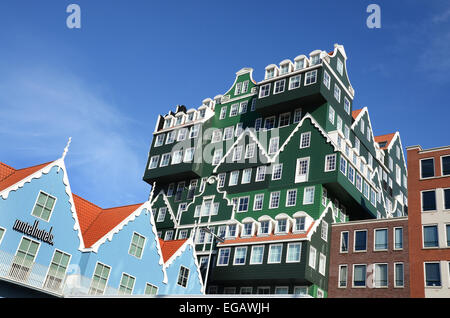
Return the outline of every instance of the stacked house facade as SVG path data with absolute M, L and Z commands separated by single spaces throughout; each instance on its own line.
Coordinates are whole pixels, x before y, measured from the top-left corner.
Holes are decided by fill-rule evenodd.
M 252 68 L 244 68 L 237 72 L 233 85 L 226 93 L 205 100 L 197 110 L 178 105 L 174 111 L 158 118 L 143 179 L 152 186 L 150 201 L 159 236 L 164 239 L 182 239 L 193 235 L 197 253 L 208 293 L 273 294 L 305 294 L 315 297 L 327 297 L 331 239 L 331 224 L 364 219 L 376 219 L 403 216 L 407 213 L 407 173 L 399 133 L 375 137 L 367 108 L 353 110 L 354 91 L 347 75 L 347 56 L 343 46 L 336 44 L 332 52 L 318 50 L 266 67 L 264 80 L 257 82 L 252 78 Z

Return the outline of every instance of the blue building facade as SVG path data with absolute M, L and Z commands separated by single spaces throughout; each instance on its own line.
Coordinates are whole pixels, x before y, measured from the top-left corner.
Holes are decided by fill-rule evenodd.
M 45 295 L 58 297 L 79 296 L 88 296 L 204 294 L 204 288 L 191 238 L 176 242 L 177 249 L 166 250 L 157 235 L 149 201 L 142 204 L 107 209 L 103 209 L 77 196 L 72 194 L 63 158 L 46 164 L 18 170 L 0 163 L 0 296 L 7 297 Z

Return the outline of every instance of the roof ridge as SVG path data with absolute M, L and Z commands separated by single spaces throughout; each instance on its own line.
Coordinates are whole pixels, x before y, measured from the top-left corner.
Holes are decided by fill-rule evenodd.
M 144 204 L 146 202 L 142 202 L 142 203 L 131 204 L 120 206 L 113 207 L 107 208 L 101 208 L 102 210 L 103 211 L 115 209 L 120 208 L 122 208 L 136 206 L 140 206 Z

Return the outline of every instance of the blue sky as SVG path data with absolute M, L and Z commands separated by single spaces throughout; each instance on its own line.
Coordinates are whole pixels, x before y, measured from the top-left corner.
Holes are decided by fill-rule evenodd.
M 233 83 L 236 72 L 243 67 L 253 67 L 255 80 L 262 80 L 265 66 L 318 49 L 331 51 L 335 43 L 344 44 L 348 57 L 347 65 L 350 79 L 355 91 L 354 109 L 368 106 L 375 136 L 400 130 L 403 146 L 420 144 L 424 148 L 448 145 L 449 91 L 450 51 L 450 4 L 446 1 L 335 1 L 331 0 L 299 1 L 228 1 L 70 0 L 3 0 L 0 4 L 0 154 L 0 160 L 18 169 L 59 158 L 70 135 L 72 140 L 66 163 L 73 192 L 103 207 L 143 202 L 147 199 L 150 188 L 142 179 L 150 143 L 157 116 L 174 109 L 178 103 L 197 108 L 203 99 L 225 93 Z M 66 7 L 72 3 L 80 4 L 82 27 L 78 30 L 66 28 Z M 370 29 L 366 27 L 367 5 L 377 3 L 381 8 L 381 29 Z

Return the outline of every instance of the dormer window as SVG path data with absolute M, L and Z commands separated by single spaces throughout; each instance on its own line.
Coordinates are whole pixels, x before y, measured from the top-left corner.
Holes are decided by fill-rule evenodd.
M 337 63 L 337 69 L 340 75 L 342 76 L 343 74 L 343 64 L 342 60 L 338 58 Z
M 295 70 L 300 70 L 304 68 L 305 66 L 305 60 L 303 57 L 302 59 L 295 61 Z
M 288 228 L 287 223 L 288 225 L 287 219 L 279 219 L 277 222 L 277 233 L 286 233 Z
M 251 236 L 253 232 L 253 223 L 244 223 L 243 227 L 243 231 L 242 236 Z
M 298 232 L 305 231 L 305 217 L 303 216 L 301 217 L 296 217 L 295 220 L 295 230 L 293 231 Z
M 260 224 L 259 234 L 262 235 L 268 235 L 270 230 L 270 221 L 266 220 L 267 221 L 261 221 Z
M 181 125 L 183 122 L 183 115 L 179 115 L 181 116 L 177 116 L 176 119 L 176 125 Z
M 280 75 L 283 75 L 288 73 L 289 71 L 289 64 L 285 64 L 281 66 L 281 70 Z
M 269 79 L 274 77 L 275 75 L 275 69 L 273 68 L 269 68 L 271 69 L 267 69 L 266 72 L 266 79 Z
M 195 117 L 195 112 L 193 111 L 187 114 L 186 123 L 193 121 Z
M 164 130 L 166 128 L 168 128 L 172 126 L 172 118 L 166 118 L 164 124 L 164 128 L 163 126 Z
M 206 109 L 203 109 L 199 110 L 199 114 L 198 118 L 200 119 L 203 119 L 205 117 Z
M 316 55 L 311 56 L 311 66 L 314 65 L 316 65 L 320 63 L 320 54 L 316 54 Z
M 236 224 L 230 224 L 229 226 L 228 224 L 227 232 L 226 236 L 229 237 L 233 238 L 236 237 L 237 233 L 236 228 L 237 228 Z

